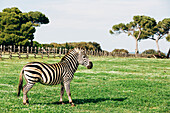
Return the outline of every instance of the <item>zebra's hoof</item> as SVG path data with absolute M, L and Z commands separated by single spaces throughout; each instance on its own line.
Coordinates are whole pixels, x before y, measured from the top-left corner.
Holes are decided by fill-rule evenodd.
M 22 103 L 25 105 L 29 105 L 29 103 Z
M 74 102 L 73 104 L 72 102 L 71 107 L 75 107 Z
M 61 101 L 58 103 L 64 105 L 65 103 Z
M 69 102 L 69 105 L 70 103 L 73 108 L 75 106 L 73 102 Z

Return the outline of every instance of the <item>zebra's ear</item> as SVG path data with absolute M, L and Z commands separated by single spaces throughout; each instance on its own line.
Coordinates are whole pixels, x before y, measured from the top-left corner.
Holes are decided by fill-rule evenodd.
M 77 53 L 81 52 L 80 51 L 80 49 L 78 48 L 74 48 Z

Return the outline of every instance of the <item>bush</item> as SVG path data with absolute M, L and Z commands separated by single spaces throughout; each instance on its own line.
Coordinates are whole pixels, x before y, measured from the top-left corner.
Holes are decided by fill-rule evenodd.
M 158 52 L 153 49 L 148 49 L 150 50 L 144 50 L 146 51 L 142 52 L 142 54 L 146 54 L 159 55 Z M 161 56 L 165 56 L 166 55 L 162 52 L 161 51 Z
M 114 53 L 127 53 L 128 54 L 129 53 L 128 50 L 122 49 L 115 49 L 111 52 Z

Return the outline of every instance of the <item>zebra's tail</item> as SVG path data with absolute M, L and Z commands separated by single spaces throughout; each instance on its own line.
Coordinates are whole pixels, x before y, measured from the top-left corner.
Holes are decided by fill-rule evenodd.
M 20 96 L 20 92 L 22 88 L 23 84 L 23 71 L 24 73 L 23 68 L 20 73 L 19 79 L 18 92 L 17 96 Z

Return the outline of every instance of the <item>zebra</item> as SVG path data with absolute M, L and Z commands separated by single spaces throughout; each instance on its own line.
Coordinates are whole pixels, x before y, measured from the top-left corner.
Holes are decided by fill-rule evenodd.
M 89 69 L 91 69 L 93 67 L 93 63 L 91 62 L 83 49 L 75 48 L 74 49 L 64 56 L 59 63 L 51 64 L 44 63 L 40 62 L 31 62 L 26 64 L 22 69 L 19 76 L 18 95 L 19 97 L 21 88 L 23 92 L 23 103 L 24 105 L 28 105 L 29 103 L 27 95 L 28 91 L 32 88 L 34 84 L 38 82 L 45 85 L 54 85 L 61 84 L 61 90 L 59 103 L 64 104 L 63 101 L 63 97 L 62 99 L 64 92 L 65 89 L 69 100 L 69 104 L 70 102 L 71 106 L 74 106 L 74 103 L 72 102 L 70 88 L 70 82 L 72 81 L 74 73 L 75 73 L 79 65 L 80 64 L 87 67 Z M 26 83 L 22 88 L 23 82 L 23 76 L 24 76 Z

